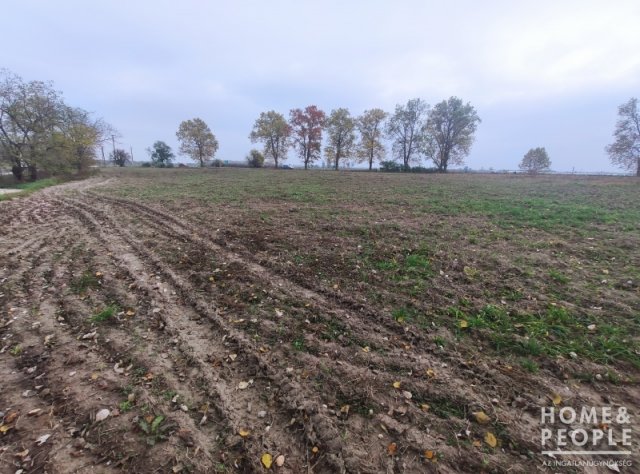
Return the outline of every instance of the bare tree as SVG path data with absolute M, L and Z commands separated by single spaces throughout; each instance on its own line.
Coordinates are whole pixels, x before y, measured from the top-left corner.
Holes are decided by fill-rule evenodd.
M 217 140 L 206 123 L 201 118 L 193 118 L 195 119 L 183 121 L 180 125 L 176 135 L 180 143 L 179 153 L 188 156 L 195 161 L 202 167 L 214 157 L 219 145 Z
M 605 147 L 613 164 L 622 168 L 636 171 L 636 176 L 640 177 L 640 115 L 638 111 L 638 100 L 632 97 L 628 102 L 619 106 L 618 113 L 619 117 L 614 133 L 615 142 Z
M 408 101 L 406 105 L 397 105 L 394 114 L 390 116 L 386 124 L 386 132 L 389 138 L 393 140 L 392 150 L 395 158 L 401 160 L 405 171 L 410 170 L 410 163 L 419 160 L 419 156 L 422 151 L 422 145 L 424 141 L 424 129 L 426 117 L 429 108 L 428 104 L 421 99 L 417 98 Z
M 116 166 L 123 167 L 125 166 L 127 162 L 131 162 L 131 157 L 129 153 L 122 149 L 116 149 L 110 154 L 110 158 Z
M 278 168 L 280 162 L 286 160 L 291 132 L 291 128 L 283 115 L 275 111 L 270 111 L 266 112 L 262 112 L 254 124 L 253 129 L 249 137 L 253 143 L 260 141 L 264 143 L 264 157 L 273 160 L 276 168 Z
M 357 152 L 359 159 L 368 163 L 369 170 L 372 171 L 373 161 L 381 161 L 385 158 L 386 149 L 382 142 L 383 134 L 383 123 L 388 114 L 379 108 L 367 110 L 360 116 L 356 120 L 356 126 L 360 134 L 360 140 Z
M 327 158 L 327 162 L 331 164 L 335 170 L 339 170 L 339 164 L 341 159 L 348 159 L 353 155 L 355 144 L 355 123 L 348 109 L 344 108 L 332 110 L 326 122 L 326 126 L 328 139 L 328 144 L 325 148 L 325 154 Z

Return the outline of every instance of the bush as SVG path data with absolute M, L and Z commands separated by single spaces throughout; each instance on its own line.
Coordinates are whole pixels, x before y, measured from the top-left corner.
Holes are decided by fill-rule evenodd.
M 389 172 L 400 172 L 404 169 L 401 165 L 394 161 L 388 160 L 390 161 L 381 161 L 380 164 L 380 171 Z
M 264 155 L 260 152 L 258 150 L 252 149 L 247 157 L 246 157 L 249 167 L 255 168 L 259 168 L 263 167 L 265 159 Z
M 214 159 L 211 163 L 211 167 L 218 168 L 223 167 L 223 161 L 220 159 Z

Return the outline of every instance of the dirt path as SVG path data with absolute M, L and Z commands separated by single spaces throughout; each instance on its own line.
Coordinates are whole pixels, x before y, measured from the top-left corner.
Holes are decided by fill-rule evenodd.
M 262 472 L 264 455 L 269 454 L 278 472 L 543 472 L 539 450 L 539 407 L 548 404 L 550 389 L 576 404 L 599 404 L 603 395 L 516 374 L 501 360 L 477 360 L 473 347 L 463 353 L 442 350 L 417 330 L 395 325 L 367 303 L 343 295 L 320 293 L 255 260 L 247 249 L 227 247 L 191 223 L 155 208 L 91 193 L 93 188 L 110 184 L 106 180 L 95 179 L 49 188 L 24 199 L 0 203 L 0 306 L 2 310 L 0 364 L 5 384 L 0 396 L 5 428 L 0 449 L 0 471 L 36 472 Z M 613 403 L 638 405 L 638 391 L 614 386 L 606 396 Z M 471 414 L 481 411 L 489 415 L 490 424 L 477 424 Z M 487 432 L 499 438 L 495 449 L 487 443 Z

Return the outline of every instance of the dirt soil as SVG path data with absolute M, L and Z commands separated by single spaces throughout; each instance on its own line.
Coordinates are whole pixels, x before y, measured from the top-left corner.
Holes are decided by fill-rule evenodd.
M 108 196 L 109 179 L 95 178 L 45 189 L 26 198 L 0 203 L 0 412 L 0 472 L 275 472 L 352 473 L 559 472 L 544 466 L 540 448 L 540 407 L 552 405 L 554 396 L 573 406 L 640 406 L 637 381 L 598 385 L 575 383 L 563 376 L 575 361 L 560 359 L 545 373 L 530 373 L 473 345 L 439 344 L 455 339 L 445 327 L 429 334 L 410 325 L 400 325 L 369 300 L 335 286 L 318 290 L 309 275 L 289 276 L 291 262 L 270 263 L 260 246 L 221 238 L 215 223 L 208 228 L 186 216 L 193 213 Z M 640 472 L 640 424 L 632 425 L 634 467 L 621 472 Z M 612 472 L 604 467 L 562 468 L 561 472 Z

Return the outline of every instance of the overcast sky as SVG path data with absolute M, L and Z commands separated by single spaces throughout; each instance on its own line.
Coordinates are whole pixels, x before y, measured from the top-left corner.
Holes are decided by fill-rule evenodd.
M 181 120 L 197 117 L 204 118 L 220 141 L 219 158 L 241 160 L 252 146 L 247 137 L 259 112 L 274 109 L 288 116 L 289 109 L 315 104 L 327 112 L 336 107 L 348 107 L 354 115 L 376 106 L 391 112 L 397 104 L 418 96 L 432 104 L 454 95 L 474 104 L 482 120 L 467 165 L 473 168 L 515 169 L 523 154 L 532 147 L 545 146 L 555 170 L 613 170 L 603 149 L 611 141 L 618 105 L 640 94 L 640 0 L 573 1 L 512 1 L 306 0 L 216 1 L 23 0 L 2 2 L 4 45 L 0 51 L 0 65 L 28 80 L 52 80 L 70 105 L 82 107 L 105 119 L 120 131 L 122 147 L 132 146 L 137 161 L 146 157 L 145 149 L 159 139 L 177 149 L 175 133 Z M 300 163 L 290 152 L 289 164 Z

